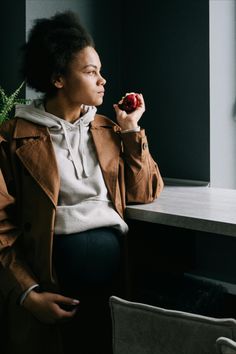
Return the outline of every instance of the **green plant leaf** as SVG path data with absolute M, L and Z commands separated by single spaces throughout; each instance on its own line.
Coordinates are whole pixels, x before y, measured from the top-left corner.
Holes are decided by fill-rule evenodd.
M 0 85 L 0 123 L 1 125 L 4 121 L 9 119 L 9 113 L 17 103 L 27 103 L 30 101 L 26 99 L 19 99 L 17 98 L 25 82 L 23 81 L 15 91 L 9 96 L 6 95 L 4 90 Z

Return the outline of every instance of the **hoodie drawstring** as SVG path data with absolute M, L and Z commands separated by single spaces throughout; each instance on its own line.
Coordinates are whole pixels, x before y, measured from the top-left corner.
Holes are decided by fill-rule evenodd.
M 85 177 L 89 177 L 87 162 L 85 153 L 84 152 L 84 127 L 83 123 L 78 125 L 77 127 L 79 126 L 80 133 L 79 150 L 77 153 L 80 154 L 81 160 L 81 164 L 79 160 L 80 159 L 77 159 L 72 147 L 70 143 L 70 139 L 69 139 L 65 124 L 64 122 L 60 122 L 63 130 L 67 146 L 73 163 L 76 173 L 77 178 L 81 180 L 83 172 L 84 172 Z M 82 167 L 81 165 L 82 162 Z
M 81 120 L 81 124 L 79 124 L 80 136 L 80 140 L 79 145 L 80 149 L 79 150 L 81 157 L 82 164 L 85 176 L 85 177 L 89 177 L 88 167 L 87 160 L 84 147 L 84 136 L 85 130 L 84 132 L 85 127 L 82 121 Z

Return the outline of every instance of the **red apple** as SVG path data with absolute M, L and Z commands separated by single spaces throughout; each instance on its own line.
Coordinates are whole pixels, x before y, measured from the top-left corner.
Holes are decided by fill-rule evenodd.
M 120 109 L 125 111 L 128 113 L 130 113 L 134 111 L 139 105 L 139 99 L 137 94 L 135 93 L 126 93 L 126 95 L 119 101 L 118 106 Z

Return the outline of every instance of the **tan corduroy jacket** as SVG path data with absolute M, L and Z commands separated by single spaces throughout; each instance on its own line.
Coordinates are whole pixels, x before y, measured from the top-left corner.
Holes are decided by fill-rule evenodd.
M 34 124 L 19 118 L 13 118 L 0 126 L 0 275 L 0 322 L 2 327 L 0 332 L 7 341 L 8 349 L 5 353 L 16 354 L 58 354 L 62 353 L 60 346 L 59 334 L 56 326 L 41 324 L 26 310 L 18 304 L 17 300 L 22 292 L 37 282 L 49 291 L 57 291 L 57 284 L 53 270 L 52 257 L 53 238 L 55 214 L 59 192 L 60 180 L 54 150 L 48 129 L 43 126 Z M 104 116 L 96 115 L 90 129 L 101 168 L 108 191 L 115 208 L 123 218 L 126 203 L 148 203 L 157 198 L 163 188 L 163 182 L 157 165 L 149 153 L 147 140 L 144 130 L 134 133 L 121 134 L 120 129 L 116 124 Z

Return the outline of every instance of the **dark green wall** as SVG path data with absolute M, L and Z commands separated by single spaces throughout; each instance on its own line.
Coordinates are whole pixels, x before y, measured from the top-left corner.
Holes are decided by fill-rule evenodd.
M 208 0 L 182 0 L 144 1 L 141 6 L 136 6 L 131 2 L 123 1 L 124 10 L 123 15 L 123 48 L 122 53 L 123 63 L 123 91 L 137 91 L 143 93 L 146 101 L 146 112 L 141 122 L 148 133 L 151 150 L 160 167 L 164 177 L 210 181 L 209 142 L 209 9 Z
M 0 31 L 1 35 L 0 42 L 1 53 L 0 58 L 0 86 L 2 86 L 6 92 L 8 94 L 12 93 L 17 88 L 21 81 L 21 78 L 19 74 L 20 58 L 19 53 L 20 47 L 24 44 L 25 40 L 25 0 L 19 0 L 15 1 L 13 0 L 6 1 L 1 1 L 0 6 Z
M 122 34 L 121 30 L 122 12 L 119 0 L 116 1 L 116 5 L 114 10 L 114 2 L 106 0 L 97 0 L 92 9 L 93 17 L 93 25 L 91 29 L 92 34 L 95 40 L 96 48 L 100 56 L 102 64 L 102 73 L 107 81 L 105 87 L 106 91 L 103 105 L 97 110 L 100 112 L 107 115 L 115 120 L 115 116 L 113 107 L 113 103 L 117 103 L 123 94 L 122 87 L 121 76 L 122 70 L 121 65 L 122 59 Z
M 103 106 L 99 107 L 98 111 L 115 119 L 112 104 L 118 101 L 125 92 L 134 91 L 143 93 L 146 101 L 146 112 L 140 123 L 147 130 L 151 152 L 159 164 L 163 177 L 209 181 L 210 177 L 209 144 L 209 7 L 208 0 L 173 0 L 157 1 L 151 0 L 143 2 L 141 6 L 125 0 L 117 0 L 116 3 L 107 0 L 87 1 L 82 0 L 78 2 L 68 1 L 68 5 L 72 2 L 83 14 L 84 22 L 93 35 L 103 66 L 102 72 L 107 81 L 106 88 L 106 93 Z M 0 9 L 1 51 L 0 66 L 0 85 L 8 91 L 13 91 L 20 82 L 19 71 L 19 49 L 25 39 L 25 0 L 10 0 L 1 2 Z M 47 16 L 47 6 L 53 6 L 51 1 L 43 1 L 39 5 L 45 7 L 45 16 Z

